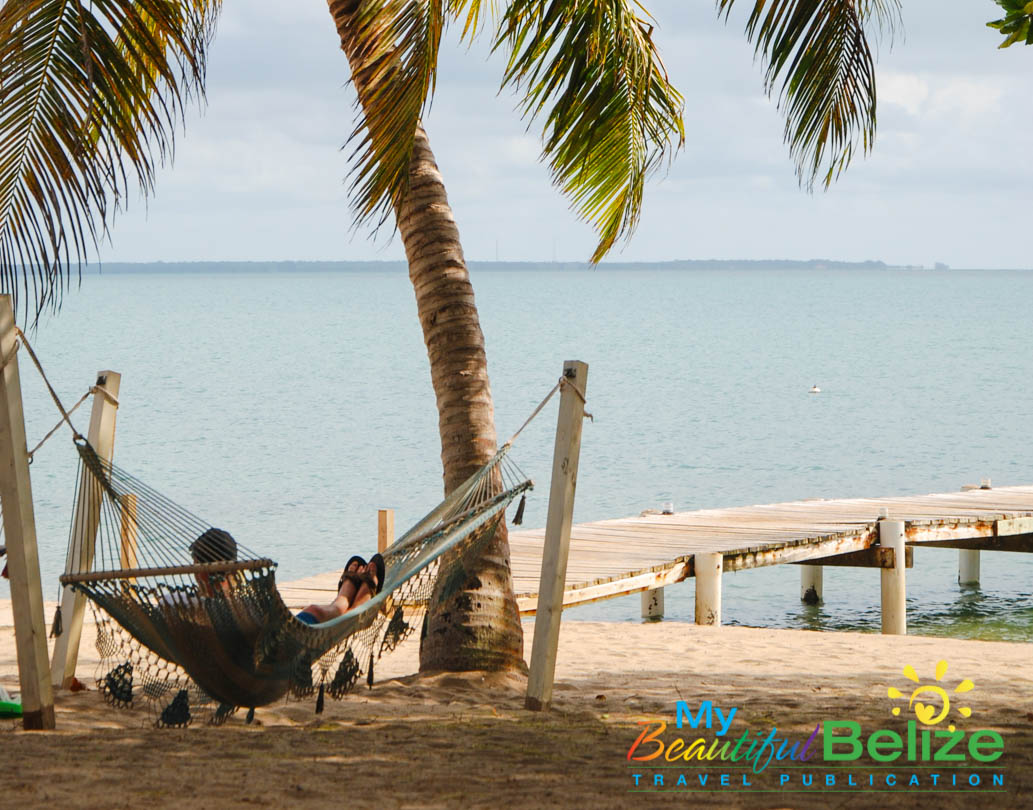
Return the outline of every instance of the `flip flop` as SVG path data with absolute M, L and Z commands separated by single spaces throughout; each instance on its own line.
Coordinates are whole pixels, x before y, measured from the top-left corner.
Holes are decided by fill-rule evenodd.
M 365 559 L 358 555 L 353 555 L 347 562 L 343 570 L 342 575 L 338 583 L 338 590 L 339 590 L 347 578 L 348 570 L 353 563 L 358 563 L 359 567 L 363 567 L 367 564 Z

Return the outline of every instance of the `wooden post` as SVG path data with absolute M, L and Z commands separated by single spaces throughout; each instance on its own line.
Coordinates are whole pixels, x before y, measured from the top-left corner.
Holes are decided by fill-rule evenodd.
M 134 569 L 139 567 L 137 549 L 138 545 L 137 494 L 126 494 L 122 500 L 120 535 L 120 567 L 124 569 Z
M 801 600 L 808 604 L 819 604 L 823 599 L 823 567 L 819 565 L 800 566 L 800 592 Z
M 53 696 L 50 680 L 38 553 L 18 364 L 16 354 L 17 341 L 12 303 L 10 295 L 0 295 L 0 363 L 4 364 L 0 372 L 0 491 L 15 632 L 24 730 L 51 729 L 55 727 Z
M 69 688 L 74 680 L 85 610 L 85 595 L 67 586 L 62 591 L 61 606 L 64 632 L 56 639 L 51 661 L 52 682 L 55 687 Z M 96 487 L 82 486 L 73 516 L 74 533 L 66 561 L 66 572 L 86 573 L 92 569 L 97 531 L 99 526 L 101 491 Z M 100 371 L 95 386 L 100 389 L 94 396 L 87 439 L 101 459 L 111 461 L 114 446 L 118 396 L 120 387 L 120 374 L 112 371 Z M 122 530 L 124 538 L 127 527 L 123 524 Z
M 377 553 L 383 553 L 394 541 L 394 511 L 391 509 L 380 509 L 378 513 Z
M 880 544 L 885 548 L 892 548 L 894 552 L 894 567 L 890 569 L 881 569 L 881 597 L 882 633 L 905 635 L 907 631 L 906 622 L 906 590 L 905 581 L 906 561 L 905 538 L 905 522 L 901 520 L 880 519 L 879 524 Z
M 695 624 L 719 626 L 721 622 L 721 581 L 723 570 L 723 555 L 719 552 L 699 552 L 694 555 L 695 581 Z
M 583 422 L 588 365 L 578 361 L 566 361 L 563 370 L 563 378 L 571 383 L 562 387 L 556 433 L 553 466 L 532 652 L 525 706 L 528 710 L 540 711 L 548 708 L 551 701 L 561 617 Z
M 648 589 L 641 593 L 641 615 L 643 619 L 654 621 L 658 621 L 662 619 L 664 615 L 664 588 Z

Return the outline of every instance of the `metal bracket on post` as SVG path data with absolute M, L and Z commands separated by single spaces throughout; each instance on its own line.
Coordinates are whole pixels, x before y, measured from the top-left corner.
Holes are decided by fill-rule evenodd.
M 563 378 L 572 384 L 562 386 L 554 450 L 553 466 L 532 652 L 525 707 L 536 712 L 547 709 L 551 701 L 561 618 L 583 423 L 588 365 L 577 360 L 564 363 Z
M 2 506 L 21 695 L 23 728 L 27 730 L 53 729 L 55 725 L 53 692 L 51 688 L 37 543 L 19 372 L 16 354 L 17 347 L 16 328 L 11 296 L 0 295 L 0 400 L 0 502 Z
M 64 630 L 56 639 L 51 662 L 52 685 L 59 688 L 69 688 L 74 680 L 85 610 L 85 595 L 67 586 L 62 590 L 61 607 Z M 85 574 L 92 569 L 100 512 L 100 490 L 90 487 L 81 487 L 73 516 L 74 536 L 68 552 L 65 571 Z M 113 371 L 102 371 L 97 374 L 96 387 L 102 391 L 94 396 L 87 440 L 100 458 L 110 462 L 112 458 L 121 375 Z M 123 556 L 136 555 L 136 527 L 128 523 L 123 525 Z

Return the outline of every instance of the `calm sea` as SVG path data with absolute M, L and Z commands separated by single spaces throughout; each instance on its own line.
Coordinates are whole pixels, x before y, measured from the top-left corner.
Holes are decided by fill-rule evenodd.
M 630 515 L 672 500 L 678 510 L 798 499 L 953 491 L 988 477 L 995 486 L 1033 483 L 1033 356 L 1029 342 L 1033 273 L 985 271 L 642 271 L 481 271 L 473 277 L 487 343 L 500 435 L 512 432 L 555 381 L 565 358 L 589 362 L 589 401 L 596 422 L 586 425 L 575 515 L 578 521 Z M 87 389 L 99 369 L 123 373 L 115 463 L 278 562 L 281 582 L 341 566 L 347 555 L 375 548 L 376 508 L 393 507 L 399 531 L 440 499 L 441 486 L 435 405 L 411 288 L 404 272 L 275 274 L 92 274 L 67 295 L 61 313 L 44 319 L 33 340 L 59 392 L 69 405 Z M 914 633 L 1033 641 L 1033 559 L 1020 554 L 984 554 L 981 589 L 956 585 L 956 551 L 917 550 L 908 583 L 909 623 Z M 797 568 L 775 567 L 725 577 L 725 622 L 760 626 L 878 630 L 878 573 L 870 570 L 826 570 L 826 603 L 817 609 L 799 603 Z M 32 472 L 46 599 L 56 598 L 68 537 L 76 459 L 67 430 L 39 451 Z M 525 526 L 544 523 L 555 411 L 551 408 L 521 437 L 514 458 L 540 485 L 528 506 Z M 20 354 L 30 445 L 58 420 L 44 387 Z M 638 595 L 569 611 L 569 618 L 638 621 Z M 692 583 L 667 589 L 668 618 L 692 621 Z M 82 409 L 76 419 L 84 433 L 89 415 Z

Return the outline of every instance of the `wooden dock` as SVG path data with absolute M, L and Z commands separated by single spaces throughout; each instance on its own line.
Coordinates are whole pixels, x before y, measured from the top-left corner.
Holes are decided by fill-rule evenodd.
M 661 514 L 657 513 L 574 525 L 572 529 L 563 603 L 567 607 L 662 588 L 695 576 L 697 557 L 720 553 L 723 572 L 790 563 L 817 566 L 845 565 L 892 569 L 896 563 L 893 551 L 880 542 L 880 521 L 902 521 L 906 547 L 923 546 L 970 550 L 1033 551 L 1033 485 L 925 495 L 866 499 L 808 500 L 775 504 Z M 510 531 L 514 585 L 522 615 L 535 614 L 545 529 Z M 336 571 L 281 585 L 286 601 L 294 607 L 330 599 L 340 573 Z M 903 563 L 911 565 L 910 552 Z

